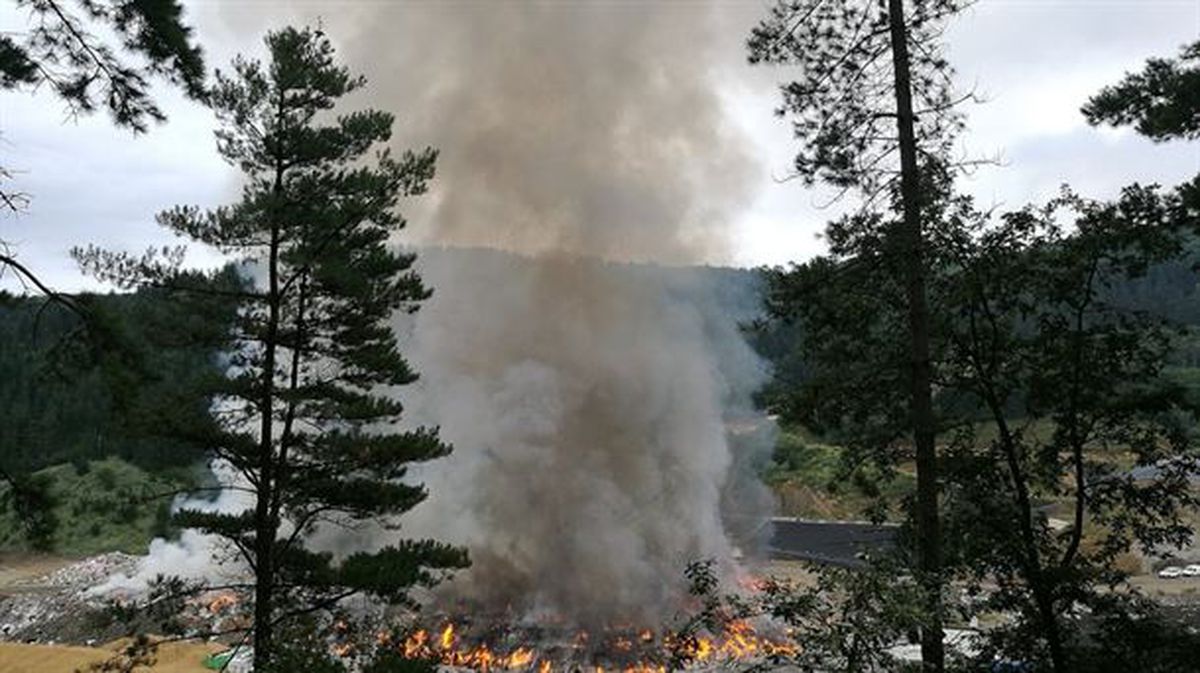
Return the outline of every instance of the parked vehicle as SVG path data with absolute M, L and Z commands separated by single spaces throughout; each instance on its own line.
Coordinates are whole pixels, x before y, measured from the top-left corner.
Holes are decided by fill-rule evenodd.
M 1183 575 L 1189 577 L 1200 577 L 1200 564 L 1193 564 L 1186 566 L 1183 570 Z
M 1184 569 L 1176 566 L 1162 568 L 1158 573 L 1158 578 L 1171 579 L 1178 578 L 1184 575 Z

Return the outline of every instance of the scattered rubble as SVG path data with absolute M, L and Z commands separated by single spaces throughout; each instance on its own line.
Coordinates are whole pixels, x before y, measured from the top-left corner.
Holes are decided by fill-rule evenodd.
M 88 558 L 67 566 L 47 576 L 44 581 L 47 586 L 68 589 L 79 592 L 85 591 L 104 582 L 116 573 L 127 574 L 133 571 L 141 557 L 118 552 L 111 552 Z
M 136 565 L 138 557 L 117 552 L 87 558 L 62 568 L 47 575 L 9 587 L 0 593 L 0 641 L 90 644 L 105 634 L 95 632 L 96 623 L 104 611 L 103 599 L 90 594 L 88 590 L 104 581 L 115 573 L 130 572 Z

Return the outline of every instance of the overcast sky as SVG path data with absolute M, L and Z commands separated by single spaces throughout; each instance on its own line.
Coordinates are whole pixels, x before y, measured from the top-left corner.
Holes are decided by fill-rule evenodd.
M 948 48 L 962 84 L 988 95 L 989 103 L 971 108 L 966 147 L 976 155 L 1001 155 L 1004 166 L 981 170 L 962 185 L 986 205 L 1016 206 L 1053 195 L 1064 181 L 1088 197 L 1110 197 L 1128 182 L 1174 184 L 1200 171 L 1200 143 L 1152 144 L 1126 130 L 1088 128 L 1077 110 L 1090 94 L 1156 55 L 1173 56 L 1181 45 L 1200 38 L 1200 3 L 1195 0 L 983 0 L 952 24 Z M 0 97 L 0 164 L 17 173 L 16 186 L 34 197 L 28 213 L 0 218 L 0 238 L 15 245 L 20 257 L 57 287 L 72 290 L 90 286 L 66 255 L 71 245 L 91 243 L 133 250 L 174 242 L 152 222 L 155 212 L 177 203 L 220 204 L 237 196 L 238 177 L 215 153 L 212 115 L 167 89 L 159 89 L 159 99 L 171 120 L 140 137 L 115 129 L 104 115 L 75 120 L 65 118 L 62 105 L 48 96 L 7 93 Z M 740 133 L 757 176 L 725 223 L 732 241 L 726 250 L 704 261 L 742 265 L 779 264 L 820 253 L 822 223 L 838 214 L 837 206 L 819 209 L 826 196 L 784 180 L 794 147 L 787 124 L 771 114 L 778 100 L 775 84 L 787 74 L 744 65 L 743 37 L 766 5 L 766 1 L 720 3 L 722 38 L 715 41 L 711 82 L 725 125 Z M 210 1 L 186 3 L 211 67 L 223 66 L 237 51 L 259 52 L 258 34 L 299 18 L 324 17 L 329 35 L 338 44 L 338 15 L 343 8 L 375 6 L 368 2 L 244 2 L 237 6 Z M 0 30 L 22 30 L 26 17 L 12 9 L 0 13 Z M 687 49 L 689 40 L 675 32 L 662 48 Z M 613 2 L 612 11 L 637 12 L 637 5 Z M 210 264 L 214 257 L 195 250 L 193 260 Z M 701 12 L 712 8 L 698 3 L 683 5 Z M 470 2 L 456 6 L 465 13 L 474 10 Z M 419 239 L 420 220 L 410 225 Z M 719 186 L 699 184 L 699 193 Z

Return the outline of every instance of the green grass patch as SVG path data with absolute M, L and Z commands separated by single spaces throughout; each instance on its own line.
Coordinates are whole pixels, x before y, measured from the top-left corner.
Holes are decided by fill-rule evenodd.
M 1163 374 L 1170 380 L 1186 388 L 1190 397 L 1194 400 L 1200 400 L 1200 367 L 1182 366 L 1169 366 L 1164 368 Z
M 117 458 L 51 466 L 32 475 L 32 479 L 48 497 L 53 524 L 42 550 L 69 556 L 83 556 L 112 551 L 144 553 L 150 539 L 171 534 L 170 515 L 171 492 L 196 483 L 200 476 L 199 470 L 177 469 L 151 473 Z M 0 501 L 0 551 L 29 551 L 33 547 L 22 519 L 7 496 Z
M 780 428 L 771 464 L 763 471 L 763 479 L 777 495 L 780 515 L 817 519 L 858 520 L 868 516 L 870 510 L 880 503 L 885 503 L 884 519 L 896 519 L 899 515 L 897 505 L 903 497 L 912 492 L 915 482 L 911 474 L 900 469 L 889 481 L 862 470 L 850 477 L 844 475 L 842 462 L 845 448 L 827 442 L 801 426 L 785 425 Z
M 843 451 L 841 447 L 820 442 L 812 433 L 800 426 L 781 427 L 773 455 L 772 462 L 763 477 L 767 483 L 793 482 L 815 487 L 824 487 L 836 478 Z

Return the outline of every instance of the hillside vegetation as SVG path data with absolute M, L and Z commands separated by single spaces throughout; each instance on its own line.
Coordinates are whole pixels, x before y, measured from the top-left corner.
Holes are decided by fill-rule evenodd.
M 153 292 L 88 296 L 82 299 L 101 329 L 90 335 L 78 315 L 35 299 L 0 294 L 0 375 L 7 383 L 0 391 L 0 467 L 15 474 L 32 474 L 29 485 L 46 490 L 53 503 L 54 531 L 38 542 L 9 486 L 0 488 L 0 549 L 12 551 L 41 546 L 69 556 L 112 550 L 143 551 L 148 538 L 165 530 L 170 498 L 146 501 L 147 496 L 174 491 L 196 479 L 204 448 L 161 439 L 155 431 L 165 407 L 177 414 L 205 414 L 209 401 L 190 392 L 207 376 L 221 375 L 220 355 L 209 345 L 212 336 L 231 323 L 232 309 L 216 307 L 211 315 L 181 315 Z M 828 519 L 863 519 L 878 494 L 888 505 L 882 516 L 896 518 L 896 503 L 914 487 L 911 474 L 904 471 L 882 484 L 872 476 L 843 467 L 837 437 L 822 437 L 800 426 L 781 427 L 771 463 L 763 471 L 763 479 L 777 495 L 781 515 Z M 1111 299 L 1134 309 L 1165 315 L 1182 326 L 1170 374 L 1200 396 L 1200 322 L 1190 261 L 1155 266 L 1147 276 L 1114 289 Z M 763 289 L 755 271 L 709 267 L 647 267 L 641 272 L 670 275 L 680 288 L 704 287 L 737 322 L 745 323 L 758 312 L 757 295 Z M 785 386 L 805 377 L 805 369 L 793 346 L 799 336 L 794 327 L 775 325 L 769 330 L 749 330 L 748 337 L 777 373 L 774 386 Z M 118 336 L 126 347 L 100 357 L 95 338 L 106 344 Z M 480 251 L 431 250 L 433 256 L 470 258 Z M 522 257 L 488 251 L 517 265 Z M 759 401 L 767 405 L 773 396 L 769 386 Z
M 143 554 L 151 538 L 170 535 L 170 494 L 197 482 L 201 473 L 198 469 L 164 468 L 151 472 L 118 458 L 109 458 L 98 461 L 84 461 L 45 468 L 31 475 L 50 503 L 49 513 L 53 520 L 44 540 L 31 539 L 25 522 L 8 497 L 0 499 L 0 551 L 8 553 L 30 551 L 35 548 L 68 557 L 80 557 L 110 551 Z M 0 485 L 0 492 L 9 487 Z

